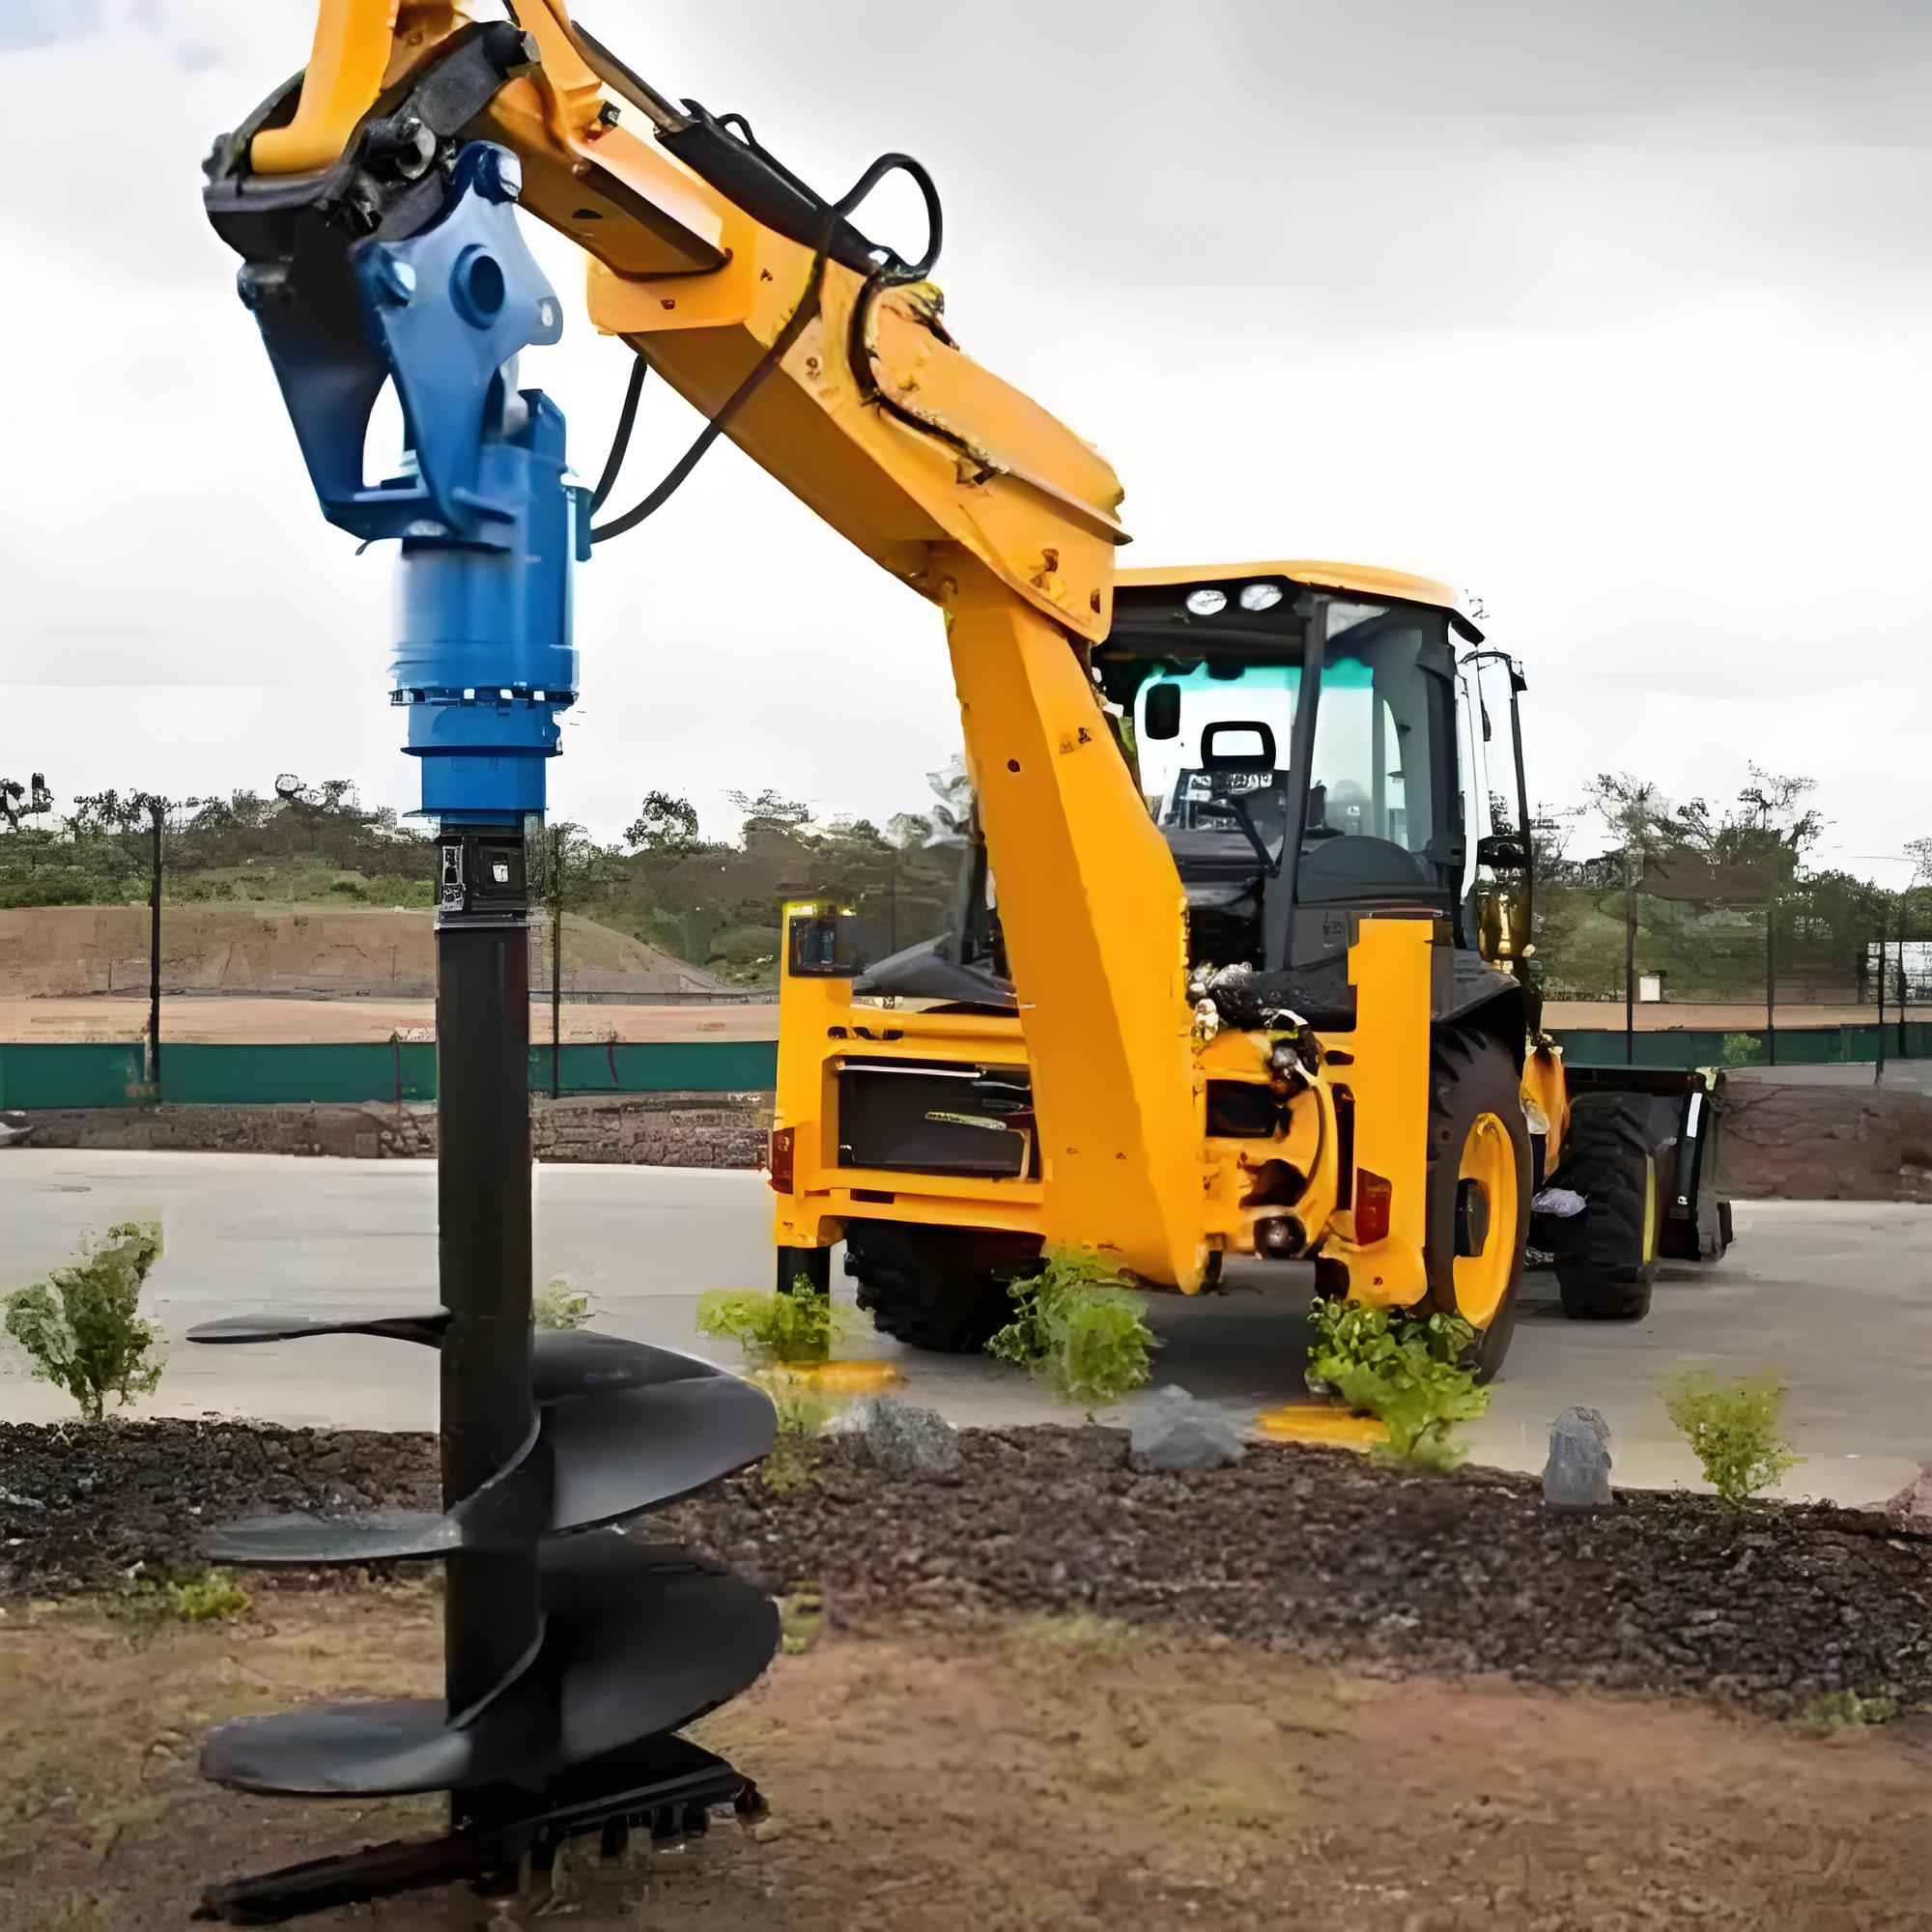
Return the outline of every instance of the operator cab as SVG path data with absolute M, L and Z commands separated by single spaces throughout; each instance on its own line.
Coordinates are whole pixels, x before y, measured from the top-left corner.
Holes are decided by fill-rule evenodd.
M 1381 911 L 1435 912 L 1454 925 L 1458 949 L 1468 947 L 1464 900 L 1470 871 L 1456 738 L 1457 642 L 1482 639 L 1445 586 L 1397 573 L 1323 564 L 1269 564 L 1227 569 L 1122 572 L 1110 636 L 1094 652 L 1094 672 L 1120 723 L 1122 749 L 1176 861 L 1190 907 L 1190 963 L 1217 967 L 1242 963 L 1278 979 L 1282 999 L 1317 1025 L 1352 1023 L 1346 956 L 1353 918 Z

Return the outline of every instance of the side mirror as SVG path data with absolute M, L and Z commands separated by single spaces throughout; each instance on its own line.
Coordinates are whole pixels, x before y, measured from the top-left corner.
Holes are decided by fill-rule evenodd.
M 1173 682 L 1158 682 L 1148 690 L 1144 710 L 1144 735 L 1152 740 L 1173 740 L 1180 735 L 1180 687 Z
M 1526 857 L 1521 845 L 1514 835 L 1492 835 L 1479 840 L 1477 851 L 1478 864 L 1494 871 L 1520 871 L 1525 868 Z

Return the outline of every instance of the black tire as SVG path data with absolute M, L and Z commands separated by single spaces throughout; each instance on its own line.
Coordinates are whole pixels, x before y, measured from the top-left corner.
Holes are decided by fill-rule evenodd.
M 1646 1097 L 1604 1091 L 1575 1096 L 1560 1163 L 1549 1183 L 1580 1194 L 1586 1204 L 1566 1248 L 1556 1256 L 1555 1268 L 1563 1311 L 1573 1320 L 1638 1320 L 1649 1311 L 1656 1269 L 1658 1196 L 1656 1156 L 1651 1138 Z
M 1478 1331 L 1477 1370 L 1480 1382 L 1494 1378 L 1506 1356 L 1516 1321 L 1517 1299 L 1524 1269 L 1531 1189 L 1532 1151 L 1518 1070 L 1509 1052 L 1491 1036 L 1453 1028 L 1435 1037 L 1431 1053 L 1427 1196 L 1425 1211 L 1425 1265 L 1430 1287 L 1421 1311 L 1460 1314 L 1453 1270 L 1457 1255 L 1457 1211 L 1462 1155 L 1472 1125 L 1485 1113 L 1498 1118 L 1508 1130 L 1516 1167 L 1515 1228 L 1505 1233 L 1512 1243 L 1509 1279 L 1492 1320 Z
M 857 1305 L 871 1314 L 876 1329 L 908 1347 L 945 1354 L 977 1352 L 1014 1314 L 1009 1282 L 1037 1259 L 1038 1243 L 1026 1237 L 990 1232 L 855 1219 L 846 1226 L 846 1272 L 857 1281 Z

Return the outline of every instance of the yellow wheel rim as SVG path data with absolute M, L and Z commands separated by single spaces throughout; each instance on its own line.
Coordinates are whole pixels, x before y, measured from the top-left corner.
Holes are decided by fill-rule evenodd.
M 1482 1187 L 1488 1204 L 1487 1226 L 1481 1249 L 1473 1255 L 1455 1257 L 1452 1268 L 1456 1310 L 1479 1330 L 1487 1328 L 1503 1303 L 1515 1266 L 1519 1214 L 1517 1157 L 1506 1123 L 1493 1113 L 1484 1112 L 1473 1121 L 1465 1138 L 1459 1167 L 1459 1182 L 1474 1181 Z

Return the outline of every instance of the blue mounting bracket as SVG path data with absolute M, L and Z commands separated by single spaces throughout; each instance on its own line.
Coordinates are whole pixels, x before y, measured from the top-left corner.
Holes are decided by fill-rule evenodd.
M 302 248 L 289 264 L 242 270 L 242 298 L 254 309 L 324 512 L 330 522 L 365 539 L 399 538 L 402 548 L 401 633 L 394 661 L 392 701 L 409 712 L 408 751 L 422 760 L 422 811 L 450 823 L 505 823 L 546 808 L 545 761 L 560 750 L 557 714 L 576 700 L 577 660 L 571 638 L 571 567 L 589 554 L 587 493 L 566 479 L 564 418 L 541 390 L 514 390 L 514 359 L 522 348 L 554 344 L 561 334 L 560 306 L 516 225 L 521 168 L 509 150 L 476 141 L 460 151 L 440 211 L 409 236 Z M 363 446 L 374 403 L 392 378 L 405 417 L 407 447 L 402 472 L 370 487 L 362 480 Z

